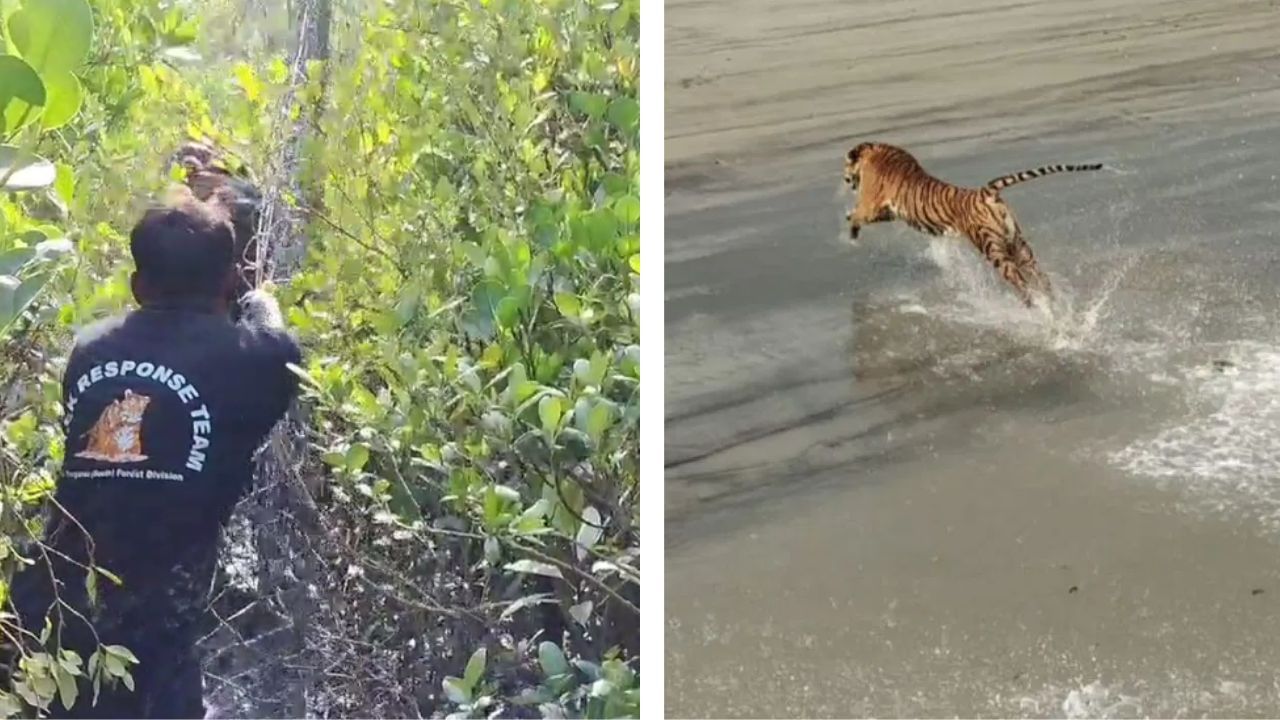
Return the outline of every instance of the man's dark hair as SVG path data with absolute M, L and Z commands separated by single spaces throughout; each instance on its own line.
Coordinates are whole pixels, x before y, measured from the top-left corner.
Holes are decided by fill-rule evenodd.
M 215 206 L 187 199 L 171 205 L 148 210 L 131 232 L 130 245 L 138 274 L 158 299 L 193 299 L 216 298 L 227 289 L 227 282 L 233 266 L 234 240 L 232 228 L 226 213 Z

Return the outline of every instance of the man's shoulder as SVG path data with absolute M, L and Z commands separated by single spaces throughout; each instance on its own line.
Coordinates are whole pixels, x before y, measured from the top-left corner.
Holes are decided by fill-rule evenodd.
M 296 339 L 287 329 L 249 325 L 236 325 L 241 348 L 256 357 L 260 357 L 268 361 L 298 363 L 301 358 L 301 349 Z
M 83 326 L 74 333 L 74 342 L 76 346 L 82 346 L 94 343 L 110 337 L 122 331 L 131 313 L 123 313 L 100 319 Z

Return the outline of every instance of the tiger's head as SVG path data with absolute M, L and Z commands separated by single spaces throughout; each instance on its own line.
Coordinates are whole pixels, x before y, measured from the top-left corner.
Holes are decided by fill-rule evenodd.
M 218 159 L 218 151 L 208 143 L 193 140 L 185 142 L 170 156 L 169 167 L 176 165 L 182 166 L 188 173 L 192 173 L 213 167 Z
M 122 398 L 117 401 L 121 423 L 125 425 L 137 425 L 141 424 L 145 411 L 151 400 L 148 396 L 136 393 L 126 389 Z
M 862 162 L 866 157 L 869 151 L 875 147 L 875 143 L 865 142 L 859 144 L 848 151 L 845 158 L 844 171 L 844 182 L 852 190 L 858 190 L 862 168 Z

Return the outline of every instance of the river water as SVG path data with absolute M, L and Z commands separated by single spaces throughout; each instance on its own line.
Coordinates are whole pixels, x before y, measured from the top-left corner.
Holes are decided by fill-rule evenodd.
M 741 0 L 724 26 L 709 22 L 699 3 L 668 3 L 666 295 L 667 713 L 677 716 L 1274 716 L 1280 713 L 1280 385 L 1280 95 L 1280 61 L 1261 36 L 1280 37 L 1280 7 L 1262 2 L 1137 3 L 1123 19 L 1088 16 L 1098 3 L 980 3 L 942 24 L 947 3 L 906 2 L 865 35 L 872 3 L 805 2 L 786 18 L 770 2 Z M 936 175 L 972 186 L 1009 171 L 1055 162 L 1106 162 L 1109 170 L 1037 179 L 1004 192 L 1058 291 L 1052 312 L 1024 310 L 964 241 L 928 238 L 898 224 L 869 226 L 855 247 L 841 238 L 840 155 L 863 138 L 903 143 Z M 1006 70 L 1010 94 L 989 76 L 969 77 L 987 45 L 963 41 L 966 22 L 1004 40 L 998 51 L 1021 59 Z M 847 55 L 833 89 L 818 70 Z M 952 28 L 946 54 L 923 39 Z M 845 99 L 882 87 L 882 104 Z

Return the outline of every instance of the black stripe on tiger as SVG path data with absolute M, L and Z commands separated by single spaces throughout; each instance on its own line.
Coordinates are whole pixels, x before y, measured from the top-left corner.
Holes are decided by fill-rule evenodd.
M 1105 167 L 1100 163 L 1075 165 L 1063 164 L 1045 166 L 1029 170 L 1009 174 L 989 181 L 985 186 L 997 191 L 1028 180 L 1040 177 L 1063 172 L 1097 171 Z

